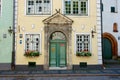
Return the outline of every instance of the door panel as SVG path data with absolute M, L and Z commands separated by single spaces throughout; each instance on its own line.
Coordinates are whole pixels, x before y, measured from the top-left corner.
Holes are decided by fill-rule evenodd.
M 103 59 L 112 59 L 112 45 L 110 40 L 106 38 L 104 38 L 103 41 Z
M 56 54 L 57 50 L 56 49 L 57 47 L 55 43 L 51 43 L 50 49 L 51 47 L 50 52 L 50 66 L 56 66 L 56 62 L 57 64 L 56 59 Z
M 65 43 L 60 43 L 60 66 L 66 66 L 66 52 Z

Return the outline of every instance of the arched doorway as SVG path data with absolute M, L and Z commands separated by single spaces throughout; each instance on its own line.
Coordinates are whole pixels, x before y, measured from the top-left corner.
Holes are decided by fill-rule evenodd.
M 50 37 L 50 45 L 49 49 L 50 47 L 49 52 L 49 67 L 65 67 L 66 65 L 66 59 L 67 61 L 66 56 L 66 36 L 61 32 L 57 32 L 59 31 L 52 33 Z
M 103 45 L 103 59 L 116 59 L 118 55 L 118 45 L 117 41 L 113 35 L 109 33 L 105 32 L 104 34 L 103 32 L 103 43 L 102 41 Z
M 72 40 L 72 26 L 73 20 L 72 20 L 59 12 L 56 13 L 49 17 L 43 20 L 44 26 L 45 24 L 44 29 L 44 68 L 45 70 L 49 70 L 50 68 L 50 66 L 56 66 L 55 65 L 58 67 L 62 66 L 66 66 L 65 70 L 66 69 L 72 69 L 72 48 L 71 50 L 72 44 L 71 46 Z M 63 59 L 59 59 L 57 58 L 58 61 L 57 62 L 55 60 L 53 61 L 49 61 L 51 59 L 50 54 L 51 56 L 50 52 L 50 48 L 52 52 L 52 48 L 50 47 L 53 47 L 57 49 L 64 51 L 65 48 L 65 52 L 63 52 L 67 54 L 66 55 L 64 54 L 62 54 L 66 56 L 65 57 L 63 60 L 64 61 L 60 61 L 58 60 L 62 60 Z M 57 32 L 61 32 L 60 35 L 60 36 L 63 35 L 65 36 L 65 40 L 61 40 L 63 39 L 57 36 L 57 39 L 55 40 L 53 39 L 52 41 L 52 35 L 55 34 L 57 33 L 55 32 L 59 33 Z M 60 54 L 56 54 L 53 56 L 58 55 Z M 55 64 L 53 65 L 52 64 L 52 62 Z M 60 44 L 61 43 L 63 44 Z M 57 48 L 56 47 L 57 45 Z

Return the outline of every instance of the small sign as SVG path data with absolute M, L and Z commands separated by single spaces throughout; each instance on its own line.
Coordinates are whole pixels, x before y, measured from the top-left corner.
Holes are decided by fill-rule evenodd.
M 22 40 L 20 40 L 20 44 L 22 44 Z
M 23 38 L 23 34 L 19 34 L 19 38 Z
M 3 34 L 3 38 L 7 38 L 7 34 Z
M 64 46 L 64 44 L 60 44 L 60 46 Z

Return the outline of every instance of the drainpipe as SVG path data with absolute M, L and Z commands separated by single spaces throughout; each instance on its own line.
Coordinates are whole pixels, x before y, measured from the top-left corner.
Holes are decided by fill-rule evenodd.
M 101 14 L 100 12 L 101 18 L 101 45 L 102 55 L 102 59 L 103 68 L 105 69 L 104 63 L 103 62 L 104 62 L 103 57 L 103 34 L 102 36 L 103 32 L 103 18 L 102 14 L 103 10 L 103 5 L 102 0 L 100 0 L 101 7 L 100 5 L 101 11 L 100 10 Z
M 12 49 L 12 56 L 11 69 L 14 70 L 15 68 L 15 0 L 13 0 L 13 36 Z

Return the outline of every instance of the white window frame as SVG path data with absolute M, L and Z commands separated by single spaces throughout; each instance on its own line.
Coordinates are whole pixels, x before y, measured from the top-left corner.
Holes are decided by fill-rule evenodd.
M 27 5 L 28 7 L 27 2 L 29 0 L 25 0 L 25 15 L 30 16 L 41 16 L 45 15 L 44 16 L 53 14 L 52 13 L 52 4 L 53 0 L 50 0 L 50 12 L 51 13 L 47 14 L 43 12 L 42 14 L 35 14 L 37 13 L 31 14 L 27 13 L 27 9 L 28 11 L 27 7 L 28 9 Z M 36 6 L 36 5 L 35 4 L 35 6 Z M 36 12 L 36 11 L 35 10 L 35 12 Z
M 72 14 L 66 14 L 65 11 L 65 0 L 62 0 L 63 5 L 62 6 L 62 11 L 63 9 L 62 13 L 66 15 L 76 15 L 85 16 L 89 16 L 89 0 L 87 0 L 87 14 L 83 14 L 79 13 L 82 11 L 80 11 L 80 7 L 78 7 L 78 14 L 74 14 L 72 12 L 73 12 L 72 8 L 74 7 L 71 7 L 71 12 Z M 85 1 L 83 0 L 78 0 L 78 6 L 81 6 L 79 5 L 81 1 Z M 69 0 L 73 2 L 74 1 L 76 0 Z M 72 6 L 72 3 L 71 4 Z
M 39 53 L 42 54 L 41 51 L 42 51 L 41 48 L 42 50 L 41 46 L 42 46 L 41 42 L 42 44 L 41 33 L 25 33 L 24 36 L 24 51 L 26 51 L 26 35 L 29 34 L 27 35 L 31 34 L 36 35 L 34 34 L 39 35 L 40 40 L 38 41 L 40 41 L 39 44 Z
M 92 49 L 92 47 L 91 43 L 92 45 L 91 41 L 92 43 L 91 38 L 92 40 L 91 35 L 90 33 L 76 33 L 74 34 L 75 36 L 75 45 L 74 48 L 75 46 L 74 50 L 75 48 L 74 52 L 76 55 L 77 47 L 76 48 L 77 42 L 76 44 L 77 37 L 76 36 L 79 35 L 89 35 L 90 37 L 90 45 L 89 48 L 91 53 Z

